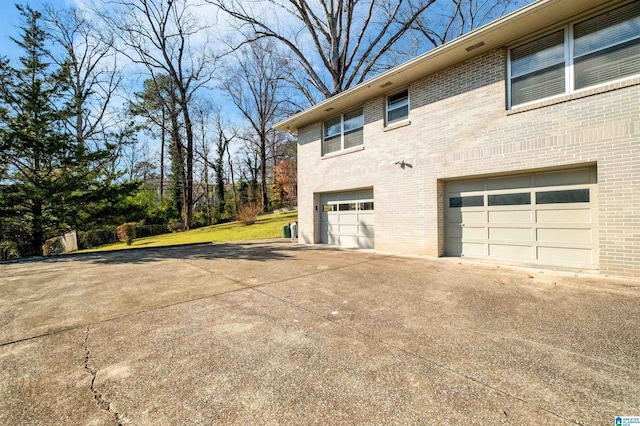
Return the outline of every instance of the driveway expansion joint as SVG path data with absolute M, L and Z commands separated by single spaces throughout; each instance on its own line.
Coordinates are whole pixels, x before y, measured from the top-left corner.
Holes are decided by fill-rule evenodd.
M 84 369 L 91 375 L 91 380 L 90 389 L 93 395 L 93 398 L 96 404 L 100 409 L 104 410 L 113 415 L 118 426 L 125 426 L 121 421 L 121 415 L 112 409 L 111 404 L 96 388 L 95 383 L 97 375 L 97 369 L 90 367 L 89 362 L 91 357 L 91 353 L 88 347 L 88 342 L 90 327 L 88 324 L 86 327 L 85 339 L 81 346 L 85 351 Z

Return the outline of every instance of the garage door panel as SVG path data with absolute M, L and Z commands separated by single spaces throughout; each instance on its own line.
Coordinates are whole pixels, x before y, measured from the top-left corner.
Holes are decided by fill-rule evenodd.
M 468 180 L 470 181 L 465 181 L 451 182 L 447 184 L 448 194 L 459 196 L 462 192 L 479 191 L 483 191 L 485 188 L 485 182 L 482 180 Z
M 343 235 L 341 234 L 339 238 L 339 245 L 343 247 L 352 248 L 358 248 L 358 237 L 354 235 L 353 236 Z
M 358 217 L 358 223 L 361 225 L 369 226 L 373 227 L 374 223 L 374 215 L 370 213 L 366 213 L 368 214 L 359 214 Z
M 466 226 L 461 228 L 461 235 L 464 240 L 482 240 L 487 238 L 487 233 L 485 227 L 472 227 Z
M 518 188 L 527 188 L 531 186 L 531 176 L 525 175 L 526 176 L 513 177 L 493 178 L 487 180 L 487 190 L 517 189 Z
M 357 234 L 357 225 L 344 224 L 340 224 L 338 232 L 339 232 L 341 236 L 344 235 L 349 235 L 356 236 Z
M 533 256 L 534 250 L 531 246 L 527 245 L 520 245 L 498 244 L 489 244 L 489 256 L 502 259 L 511 259 L 524 261 L 528 261 L 533 260 Z
M 462 211 L 460 216 L 461 222 L 466 224 L 473 223 L 486 223 L 486 213 L 483 211 L 475 211 Z
M 358 237 L 358 247 L 365 249 L 373 249 L 374 247 L 374 238 L 372 237 L 364 237 L 360 236 L 362 237 Z
M 582 209 L 575 209 L 537 210 L 536 215 L 537 219 L 537 223 L 542 224 L 553 223 L 576 224 L 578 223 L 583 224 L 590 224 L 592 221 L 591 209 Z
M 532 214 L 531 210 L 502 210 L 498 211 L 490 211 L 488 215 L 489 223 L 494 224 L 502 224 L 525 223 L 532 223 Z
M 539 187 L 556 186 L 568 185 L 589 184 L 591 180 L 591 168 L 565 171 L 560 171 L 537 174 L 534 180 L 535 186 Z
M 445 254 L 451 256 L 484 257 L 528 263 L 539 263 L 587 268 L 596 268 L 599 254 L 598 242 L 597 175 L 595 167 L 587 167 L 578 169 L 526 174 L 445 183 Z
M 571 243 L 586 243 L 584 244 L 592 243 L 592 235 L 593 233 L 591 229 L 578 229 L 556 228 L 537 228 L 537 241 L 542 242 Z
M 339 228 L 339 227 L 338 223 L 328 223 L 327 225 L 326 223 L 325 229 L 331 232 L 338 232 Z
M 374 226 L 360 225 L 358 227 L 358 235 L 364 237 L 373 237 L 374 235 Z
M 532 228 L 500 227 L 489 227 L 489 240 L 499 240 L 526 241 L 533 241 Z
M 339 216 L 339 221 L 340 225 L 349 224 L 353 224 L 353 225 L 357 224 L 357 215 L 355 214 L 341 213 Z
M 463 245 L 462 250 L 462 255 L 468 257 L 482 257 L 487 256 L 486 244 L 482 243 L 476 243 L 468 242 Z
M 587 265 L 593 263 L 592 254 L 592 250 L 588 249 L 576 248 L 546 247 L 538 247 L 538 257 L 540 261 L 554 262 L 582 264 Z
M 356 194 L 356 195 L 355 199 L 360 200 L 364 200 L 373 199 L 373 190 L 372 189 L 359 191 Z

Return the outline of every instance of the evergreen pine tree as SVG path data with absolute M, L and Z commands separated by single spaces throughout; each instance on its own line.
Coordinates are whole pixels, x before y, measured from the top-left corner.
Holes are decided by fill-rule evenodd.
M 20 58 L 20 67 L 13 67 L 7 58 L 0 59 L 0 160 L 4 175 L 0 184 L 0 212 L 2 237 L 21 243 L 22 254 L 41 255 L 44 241 L 67 230 L 92 216 L 99 216 L 109 206 L 105 201 L 116 205 L 132 188 L 116 185 L 104 173 L 106 163 L 114 155 L 110 146 L 92 150 L 65 130 L 65 121 L 74 115 L 73 100 L 68 91 L 69 67 L 53 65 L 47 60 L 51 57 L 47 45 L 49 37 L 41 25 L 41 14 L 27 6 L 17 6 L 24 21 L 19 39 L 12 39 L 23 52 Z

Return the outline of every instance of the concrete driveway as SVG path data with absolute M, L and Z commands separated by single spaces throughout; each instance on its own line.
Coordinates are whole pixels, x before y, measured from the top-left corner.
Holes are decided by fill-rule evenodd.
M 422 259 L 294 245 L 280 242 L 253 242 L 117 252 L 97 255 L 70 256 L 52 260 L 0 265 L 0 425 L 232 424 L 613 424 L 615 415 L 640 416 L 640 283 L 594 276 L 473 264 L 453 259 Z

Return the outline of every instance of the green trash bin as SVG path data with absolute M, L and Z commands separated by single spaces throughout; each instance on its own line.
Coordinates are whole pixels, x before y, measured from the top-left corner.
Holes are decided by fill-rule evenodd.
M 282 238 L 291 238 L 291 233 L 290 226 L 288 225 L 284 225 L 282 228 Z

